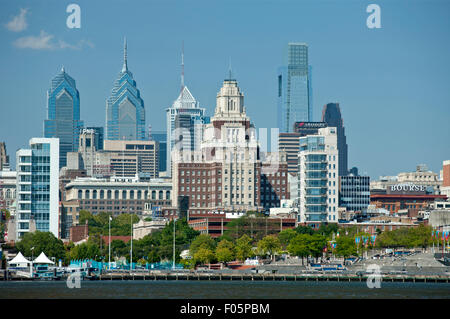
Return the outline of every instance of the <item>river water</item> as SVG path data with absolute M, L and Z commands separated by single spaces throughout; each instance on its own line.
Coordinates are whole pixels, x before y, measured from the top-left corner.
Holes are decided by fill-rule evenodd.
M 345 299 L 349 298 L 354 299 L 398 298 L 402 299 L 423 298 L 441 298 L 450 299 L 450 284 L 442 283 L 415 283 L 381 282 L 381 288 L 369 289 L 365 282 L 342 282 L 268 281 L 264 282 L 236 281 L 81 281 L 80 288 L 69 289 L 65 281 L 11 281 L 7 282 L 0 282 L 0 299 L 31 298 L 35 299 L 60 298 L 86 298 L 91 299 L 95 298 L 146 299 L 170 298 L 177 299 L 206 299 L 210 298 L 223 299 L 254 299 L 258 298 L 291 299 L 314 298 L 323 299 L 334 298 Z

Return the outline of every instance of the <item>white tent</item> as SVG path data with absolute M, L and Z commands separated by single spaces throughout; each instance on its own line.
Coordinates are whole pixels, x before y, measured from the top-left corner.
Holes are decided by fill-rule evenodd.
M 20 251 L 12 260 L 8 262 L 9 265 L 13 264 L 18 266 L 19 267 L 25 267 L 29 264 L 32 263 L 24 257 L 21 253 Z
M 54 264 L 54 262 L 47 258 L 43 251 L 33 262 L 35 264 Z

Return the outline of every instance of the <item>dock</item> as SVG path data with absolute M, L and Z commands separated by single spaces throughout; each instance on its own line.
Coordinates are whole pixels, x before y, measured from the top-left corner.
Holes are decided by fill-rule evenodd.
M 309 274 L 253 274 L 245 273 L 241 274 L 217 273 L 128 273 L 116 273 L 108 273 L 89 278 L 84 278 L 84 280 L 98 281 L 113 280 L 124 280 L 131 281 L 135 280 L 154 281 L 230 281 L 317 281 L 358 282 L 366 282 L 368 275 L 344 274 L 321 274 L 317 273 Z M 383 282 L 402 282 L 449 283 L 450 276 L 438 275 L 433 276 L 427 275 L 411 275 L 404 274 L 400 275 L 381 275 Z M 34 278 L 19 277 L 12 275 L 6 278 L 3 272 L 0 276 L 0 281 L 6 280 L 19 281 L 41 280 Z M 64 276 L 61 280 L 65 280 Z

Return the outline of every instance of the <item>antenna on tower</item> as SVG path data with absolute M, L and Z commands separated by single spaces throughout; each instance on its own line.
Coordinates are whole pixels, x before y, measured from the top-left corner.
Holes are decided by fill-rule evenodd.
M 229 80 L 233 79 L 232 78 L 232 72 L 231 59 L 231 55 L 229 58 Z
M 123 65 L 122 72 L 124 72 L 128 71 L 127 64 L 127 44 L 126 37 L 124 37 L 124 60 Z
M 182 42 L 182 47 L 181 64 L 181 91 L 183 91 L 184 87 L 184 39 Z

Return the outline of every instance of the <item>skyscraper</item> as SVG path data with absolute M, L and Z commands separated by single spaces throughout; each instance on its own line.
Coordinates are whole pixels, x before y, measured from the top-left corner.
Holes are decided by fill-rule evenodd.
M 217 95 L 215 113 L 210 122 L 206 126 L 199 149 L 194 151 L 178 148 L 173 151 L 173 185 L 174 198 L 181 196 L 187 197 L 189 201 L 189 214 L 193 213 L 210 212 L 216 210 L 227 211 L 256 210 L 261 209 L 259 197 L 261 168 L 258 159 L 258 143 L 255 136 L 254 127 L 246 113 L 244 105 L 244 95 L 239 88 L 237 80 L 231 78 L 224 80 L 223 85 Z
M 124 56 L 123 67 L 114 84 L 111 95 L 107 100 L 106 105 L 106 140 L 146 140 L 145 129 L 145 113 L 144 102 L 141 97 L 132 74 L 128 69 L 127 62 L 127 43 L 125 38 L 124 45 Z
M 281 132 L 292 132 L 294 122 L 312 122 L 312 102 L 311 69 L 308 63 L 308 45 L 304 43 L 289 43 L 287 53 L 287 63 L 278 69 L 278 93 L 277 104 L 278 126 Z
M 191 145 L 191 151 L 199 148 L 202 137 L 205 108 L 199 108 L 199 103 L 193 96 L 189 90 L 184 84 L 184 53 L 182 53 L 182 61 L 181 90 L 179 96 L 174 102 L 172 106 L 166 109 L 167 125 L 167 162 L 166 166 L 168 175 L 171 175 L 171 162 L 172 155 L 171 153 L 177 141 L 180 141 L 180 135 L 183 135 L 183 145 Z M 176 119 L 178 115 L 184 115 L 178 120 L 178 124 L 182 118 L 183 128 L 180 127 L 176 133 Z M 186 116 L 191 117 L 190 128 L 186 128 Z
M 167 132 L 163 131 L 155 131 L 151 133 L 152 140 L 159 142 L 159 172 L 164 172 L 166 171 L 167 157 Z
M 59 148 L 59 139 L 55 138 L 32 138 L 29 143 L 30 149 L 19 149 L 16 154 L 17 178 L 17 182 L 16 201 L 17 205 L 16 220 L 16 233 L 20 239 L 24 234 L 33 230 L 31 223 L 35 222 L 36 230 L 51 232 L 58 238 L 59 200 Z
M 330 127 L 337 127 L 337 147 L 339 151 L 339 176 L 344 176 L 348 175 L 348 147 L 346 141 L 345 131 L 342 117 L 339 105 L 339 103 L 329 103 L 324 106 L 322 114 L 322 122 L 324 122 Z
M 77 91 L 75 80 L 66 73 L 63 67 L 58 75 L 52 81 L 51 86 L 47 93 L 47 118 L 44 122 L 44 138 L 59 138 L 59 155 L 60 157 L 59 162 L 60 168 L 66 166 L 67 152 L 73 152 L 77 151 L 79 134 L 80 130 L 83 126 L 83 123 L 80 119 L 80 99 L 78 89 Z

